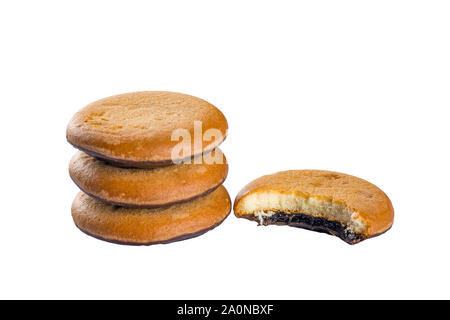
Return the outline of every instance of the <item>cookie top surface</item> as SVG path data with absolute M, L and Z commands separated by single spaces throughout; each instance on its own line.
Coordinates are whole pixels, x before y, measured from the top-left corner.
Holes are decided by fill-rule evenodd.
M 340 205 L 352 211 L 367 224 L 367 232 L 372 235 L 384 232 L 393 224 L 394 212 L 391 201 L 383 191 L 374 185 L 362 179 L 346 174 L 335 172 L 319 170 L 292 170 L 290 171 L 284 171 L 269 175 L 263 176 L 251 182 L 240 191 L 236 198 L 234 206 L 235 213 L 244 215 L 248 214 L 243 207 L 243 200 L 250 195 L 255 194 L 272 194 L 293 195 L 302 198 L 320 200 L 330 203 Z
M 161 208 L 149 209 L 126 208 L 107 204 L 92 198 L 81 192 L 76 197 L 72 205 L 72 216 L 77 226 L 85 232 L 93 236 L 109 241 L 128 244 L 151 244 L 165 242 L 185 237 L 189 237 L 208 230 L 220 224 L 228 215 L 231 209 L 231 202 L 225 187 L 221 186 L 208 195 L 195 200 Z
M 225 157 L 220 149 L 215 149 L 209 155 L 223 162 L 206 163 L 206 158 L 200 163 L 181 164 L 149 169 L 127 168 L 116 167 L 80 151 L 73 156 L 69 166 L 69 173 L 74 182 L 86 193 L 103 201 L 118 205 L 140 207 L 157 207 L 189 200 L 203 195 L 213 190 L 223 183 L 228 173 L 228 166 Z
M 226 137 L 228 125 L 224 116 L 216 107 L 204 100 L 189 95 L 171 92 L 153 91 L 143 91 L 116 95 L 93 102 L 76 113 L 69 123 L 66 131 L 67 139 L 74 146 L 92 155 L 114 161 L 153 165 L 159 165 L 190 156 L 194 156 L 211 150 L 218 146 Z M 172 149 L 183 140 L 179 135 L 172 136 L 177 128 L 186 131 L 190 136 L 191 151 L 172 159 Z M 201 123 L 201 129 L 203 134 L 210 129 L 214 129 L 221 137 L 214 136 L 209 141 L 200 135 L 201 146 L 194 146 L 194 122 Z M 197 140 L 199 135 L 197 129 Z

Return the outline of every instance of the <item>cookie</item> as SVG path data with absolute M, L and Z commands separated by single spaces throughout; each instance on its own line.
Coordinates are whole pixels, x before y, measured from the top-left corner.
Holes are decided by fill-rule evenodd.
M 237 196 L 234 205 L 234 212 L 237 217 L 258 221 L 260 225 L 267 225 L 272 224 L 293 226 L 331 234 L 337 236 L 349 244 L 353 244 L 385 232 L 393 225 L 394 211 L 390 200 L 384 192 L 374 185 L 362 179 L 345 174 L 335 172 L 316 170 L 295 170 L 280 172 L 258 178 L 243 188 Z
M 225 187 L 221 186 L 208 195 L 183 203 L 161 208 L 150 209 L 128 208 L 110 205 L 92 198 L 81 192 L 76 197 L 72 205 L 72 216 L 77 227 L 87 234 L 100 239 L 116 243 L 138 245 L 146 245 L 171 242 L 191 238 L 202 234 L 219 225 L 228 215 L 231 209 L 231 202 Z
M 228 125 L 224 115 L 214 106 L 206 101 L 189 95 L 171 92 L 149 91 L 116 95 L 93 102 L 75 114 L 68 124 L 66 134 L 68 142 L 77 148 L 91 155 L 108 161 L 117 165 L 135 167 L 154 167 L 168 165 L 177 162 L 196 157 L 209 152 L 218 146 L 226 137 Z M 186 147 L 181 148 L 181 144 Z
M 80 151 L 73 156 L 69 166 L 69 172 L 72 179 L 81 190 L 95 198 L 111 204 L 132 207 L 158 207 L 191 200 L 211 192 L 221 185 L 227 176 L 228 168 L 225 157 L 219 149 L 215 149 L 210 155 L 222 160 L 222 163 L 215 163 L 207 164 L 205 160 L 198 164 L 193 163 L 189 164 L 172 165 L 163 167 L 146 169 L 138 168 L 125 168 L 113 166 L 105 162 Z

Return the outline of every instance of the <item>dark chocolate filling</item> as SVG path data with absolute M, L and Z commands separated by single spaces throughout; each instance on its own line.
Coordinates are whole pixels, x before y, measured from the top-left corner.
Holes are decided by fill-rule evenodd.
M 285 225 L 302 228 L 314 231 L 321 232 L 337 236 L 338 237 L 349 244 L 355 244 L 368 238 L 360 234 L 355 233 L 350 230 L 344 225 L 336 221 L 333 221 L 318 217 L 314 217 L 306 214 L 296 213 L 275 212 L 271 217 L 263 217 L 263 225 Z M 245 216 L 245 217 L 251 220 L 259 221 L 258 217 L 253 215 Z

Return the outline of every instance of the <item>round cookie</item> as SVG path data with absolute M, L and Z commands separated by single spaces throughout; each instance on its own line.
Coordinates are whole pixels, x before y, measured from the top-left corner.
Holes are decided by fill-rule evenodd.
M 135 167 L 154 167 L 167 165 L 209 152 L 218 146 L 226 137 L 228 125 L 224 115 L 214 106 L 206 101 L 189 95 L 171 92 L 151 91 L 144 91 L 117 95 L 102 99 L 90 104 L 76 113 L 68 124 L 66 134 L 68 142 L 77 148 L 93 156 L 107 160 L 117 165 Z M 182 143 L 187 147 L 172 154 L 173 149 Z
M 342 173 L 318 170 L 294 170 L 280 172 L 258 178 L 243 188 L 237 196 L 234 205 L 235 216 L 257 221 L 262 225 L 277 224 L 304 228 L 327 233 L 337 236 L 348 243 L 353 244 L 387 231 L 393 225 L 394 211 L 391 202 L 384 192 L 374 185 L 362 179 Z
M 149 209 L 126 208 L 107 204 L 92 198 L 81 192 L 76 197 L 72 205 L 72 216 L 77 227 L 87 234 L 100 239 L 116 243 L 138 245 L 146 245 L 171 242 L 191 238 L 202 234 L 212 229 L 221 223 L 228 215 L 231 209 L 231 203 L 228 193 L 224 187 L 220 187 L 208 195 L 192 201 L 161 208 Z
M 192 163 L 153 168 L 124 168 L 111 165 L 80 151 L 73 156 L 69 166 L 69 173 L 76 185 L 84 192 L 95 198 L 111 204 L 132 207 L 158 207 L 190 200 L 209 193 L 221 185 L 224 181 L 228 172 L 228 165 L 225 157 L 220 149 L 216 149 L 210 154 L 223 162 L 207 164 L 205 160 L 198 164 Z

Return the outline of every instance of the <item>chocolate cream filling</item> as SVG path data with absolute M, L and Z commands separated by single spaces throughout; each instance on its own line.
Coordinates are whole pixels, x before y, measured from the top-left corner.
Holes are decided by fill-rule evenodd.
M 293 213 L 275 212 L 273 215 L 262 217 L 260 222 L 260 218 L 254 215 L 246 215 L 245 218 L 259 222 L 263 225 L 286 225 L 329 234 L 336 236 L 349 244 L 355 244 L 367 238 L 360 234 L 355 233 L 346 226 L 336 221 L 327 220 L 326 218 L 316 217 L 301 213 Z

